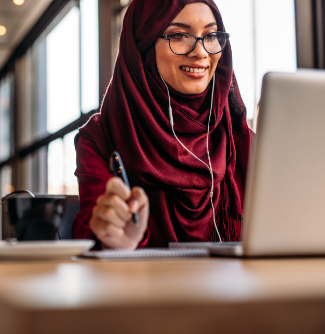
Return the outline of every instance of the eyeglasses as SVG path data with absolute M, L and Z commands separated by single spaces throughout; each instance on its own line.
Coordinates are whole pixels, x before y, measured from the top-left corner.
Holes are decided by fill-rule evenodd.
M 189 33 L 176 33 L 168 35 L 162 36 L 158 36 L 159 38 L 163 38 L 169 41 L 169 46 L 171 51 L 175 54 L 180 55 L 184 55 L 188 54 L 193 51 L 196 45 L 197 41 L 201 40 L 204 48 L 208 53 L 213 54 L 217 54 L 221 52 L 225 49 L 227 42 L 230 36 L 227 32 L 216 32 L 210 33 L 202 37 L 197 37 Z

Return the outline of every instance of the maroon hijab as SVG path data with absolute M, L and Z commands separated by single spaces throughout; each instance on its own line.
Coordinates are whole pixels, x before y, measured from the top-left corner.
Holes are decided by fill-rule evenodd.
M 112 150 L 117 150 L 121 156 L 132 185 L 138 185 L 144 188 L 149 196 L 150 205 L 149 228 L 149 246 L 166 246 L 169 241 L 210 241 L 217 240 L 209 197 L 211 182 L 210 174 L 207 168 L 193 157 L 175 140 L 169 123 L 167 92 L 159 76 L 155 59 L 155 41 L 187 3 L 205 2 L 213 12 L 220 31 L 225 31 L 220 14 L 213 0 L 166 0 L 162 1 L 150 0 L 133 0 L 125 15 L 114 72 L 103 102 L 100 115 L 96 115 L 80 131 L 79 136 L 86 133 L 96 145 L 107 162 Z M 209 148 L 214 176 L 214 196 L 213 200 L 217 215 L 217 223 L 223 240 L 239 241 L 241 231 L 242 209 L 248 158 L 250 146 L 250 132 L 246 120 L 246 110 L 240 95 L 232 67 L 232 56 L 229 42 L 220 59 L 216 72 L 216 84 L 213 93 L 211 83 L 203 94 L 192 96 L 186 96 L 171 89 L 172 105 L 176 133 L 180 140 L 199 158 L 207 163 L 206 142 L 207 123 L 211 94 L 213 94 L 213 113 L 210 124 Z

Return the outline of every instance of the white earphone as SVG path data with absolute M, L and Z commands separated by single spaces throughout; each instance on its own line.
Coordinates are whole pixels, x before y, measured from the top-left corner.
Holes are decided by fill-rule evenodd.
M 210 157 L 208 146 L 209 134 L 210 123 L 212 111 L 213 103 L 213 96 L 215 85 L 215 73 L 213 76 L 213 82 L 211 100 L 209 117 L 207 131 L 207 142 L 206 140 L 207 153 L 209 165 L 199 158 L 184 145 L 179 139 L 176 134 L 174 130 L 174 124 L 172 111 L 170 99 L 170 95 L 168 87 L 161 75 L 159 74 L 166 88 L 168 96 L 168 101 L 169 105 L 168 109 L 169 113 L 169 119 L 172 131 L 174 136 L 181 146 L 199 161 L 205 165 L 208 169 L 210 173 L 211 177 L 212 184 L 211 185 L 210 196 L 210 200 L 213 213 L 213 220 L 216 231 L 217 232 L 220 243 L 222 243 L 222 242 L 218 228 L 216 223 L 214 206 L 213 205 L 213 190 L 214 180 L 212 167 Z

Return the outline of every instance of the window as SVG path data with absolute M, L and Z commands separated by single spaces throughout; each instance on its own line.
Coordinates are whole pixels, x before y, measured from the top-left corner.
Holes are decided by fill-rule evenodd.
M 11 116 L 13 109 L 13 102 L 12 98 L 13 88 L 13 74 L 9 74 L 0 81 L 0 161 L 6 160 L 10 157 L 12 144 L 11 139 Z M 10 166 L 4 166 L 0 171 L 0 192 L 1 198 L 12 191 L 13 191 L 12 182 L 12 172 Z
M 46 39 L 47 84 L 47 132 L 54 133 L 80 116 L 80 93 L 79 84 L 80 80 L 79 67 L 79 9 L 75 6 L 51 32 Z
M 7 194 L 13 191 L 14 191 L 12 184 L 12 172 L 11 167 L 7 165 L 2 168 L 0 174 L 0 179 L 1 189 L 0 194 L 1 198 L 5 196 Z
M 69 2 L 52 22 L 44 22 L 48 26 L 39 36 L 22 56 L 14 60 L 14 73 L 3 78 L 0 83 L 0 161 L 2 165 L 0 172 L 0 186 L 2 196 L 14 190 L 13 186 L 17 189 L 27 189 L 35 193 L 70 194 L 78 194 L 77 178 L 73 175 L 76 167 L 76 157 L 74 145 L 74 139 L 77 127 L 83 124 L 90 114 L 99 109 L 98 0 L 81 0 L 77 6 L 75 2 Z M 15 82 L 15 112 L 13 108 L 12 97 L 14 80 Z M 18 151 L 15 161 L 9 159 Z M 13 126 L 16 131 L 13 139 Z M 11 118 L 14 111 L 15 119 Z
M 294 0 L 214 0 L 221 13 L 226 30 L 230 34 L 233 56 L 233 65 L 242 97 L 247 108 L 247 119 L 253 119 L 260 96 L 262 79 L 265 73 L 271 71 L 280 71 L 291 72 L 297 69 L 296 54 L 295 13 Z
M 0 161 L 4 160 L 9 158 L 11 153 L 10 148 L 11 150 L 11 142 L 10 138 L 11 134 L 10 129 L 11 131 L 11 123 L 10 116 L 13 109 L 12 106 L 12 98 L 13 82 L 13 78 L 11 74 L 5 77 L 0 83 Z
M 77 132 L 78 131 L 73 131 L 68 134 L 62 139 L 60 138 L 54 141 L 49 144 L 48 155 L 48 194 L 78 194 L 77 178 L 73 175 L 76 167 L 75 160 L 76 162 L 76 154 L 74 146 L 74 138 Z
M 94 0 L 81 0 L 80 7 L 73 7 L 63 19 L 51 32 L 46 38 L 47 72 L 47 131 L 51 133 L 56 132 L 79 117 L 81 112 L 85 113 L 99 108 L 99 81 L 98 48 L 98 3 Z M 48 193 L 55 194 L 78 194 L 77 180 L 74 174 L 76 163 L 76 157 L 73 139 L 76 133 L 72 132 L 61 139 L 57 139 L 49 145 L 48 156 Z
M 98 33 L 98 4 L 97 0 L 84 0 L 80 2 L 81 12 L 81 109 L 84 114 L 92 110 L 95 110 L 99 108 L 99 56 L 98 52 L 99 48 L 98 42 L 99 38 Z

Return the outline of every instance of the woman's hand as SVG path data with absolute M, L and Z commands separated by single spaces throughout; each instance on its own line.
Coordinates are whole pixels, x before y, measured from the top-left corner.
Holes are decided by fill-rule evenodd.
M 106 185 L 106 193 L 98 197 L 96 206 L 92 209 L 92 216 L 90 220 L 90 228 L 101 242 L 104 248 L 127 249 L 135 249 L 142 239 L 147 228 L 149 209 L 149 200 L 143 189 L 139 187 L 135 187 L 130 190 L 119 177 L 111 177 Z M 137 212 L 139 216 L 139 225 L 136 227 L 132 218 L 132 214 Z

